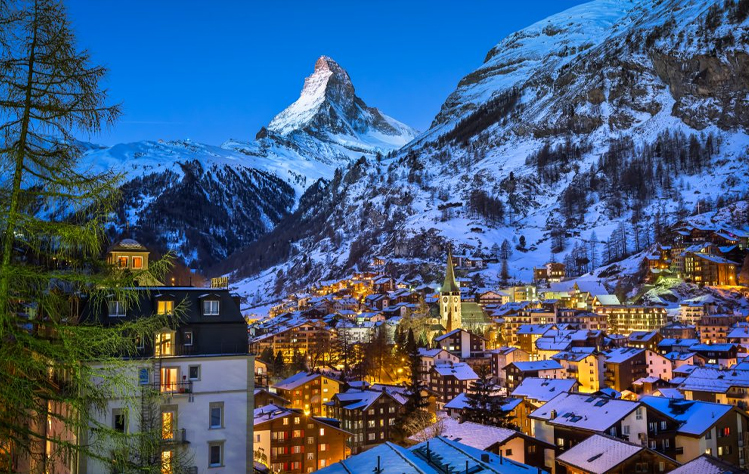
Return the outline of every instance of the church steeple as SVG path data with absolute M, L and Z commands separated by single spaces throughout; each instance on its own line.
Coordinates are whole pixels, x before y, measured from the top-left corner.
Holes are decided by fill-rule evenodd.
M 449 250 L 448 253 L 446 271 L 444 283 L 440 289 L 440 318 L 448 332 L 460 328 L 462 324 L 462 319 L 460 289 L 455 278 L 454 270 L 451 253 Z

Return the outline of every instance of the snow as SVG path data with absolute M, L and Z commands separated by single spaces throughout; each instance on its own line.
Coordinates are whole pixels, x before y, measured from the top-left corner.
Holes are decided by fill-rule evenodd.
M 547 379 L 543 378 L 527 377 L 521 383 L 511 394 L 514 397 L 523 397 L 541 402 L 548 402 L 562 392 L 570 392 L 577 382 L 577 379 Z
M 720 404 L 700 401 L 688 400 L 676 400 L 663 397 L 647 396 L 643 396 L 640 401 L 645 404 L 654 409 L 681 423 L 678 429 L 679 432 L 695 436 L 701 436 L 723 416 L 734 408 L 730 405 Z
M 737 474 L 744 471 L 739 470 L 734 466 L 730 465 L 711 456 L 704 454 L 699 457 L 671 471 L 671 474 Z
M 459 380 L 477 380 L 478 377 L 471 367 L 466 363 L 459 363 L 455 364 L 449 363 L 438 363 L 432 368 L 443 377 L 452 376 Z
M 599 432 L 603 432 L 635 410 L 641 403 L 601 396 L 563 392 L 530 414 L 530 418 L 544 420 L 551 424 Z
M 623 462 L 640 452 L 645 448 L 602 435 L 594 435 L 559 455 L 558 460 L 562 462 L 576 467 L 593 474 L 603 474 L 608 472 Z
M 513 365 L 522 372 L 540 371 L 547 370 L 556 370 L 563 369 L 562 365 L 555 360 L 543 360 L 539 361 L 523 361 L 513 362 L 512 365 Z
M 455 441 L 480 450 L 485 450 L 496 443 L 501 444 L 514 437 L 520 435 L 518 431 L 470 422 L 462 422 L 448 417 L 437 421 L 436 425 L 431 426 L 408 438 L 413 441 L 420 441 L 432 437 L 431 433 L 442 433 L 442 437 Z

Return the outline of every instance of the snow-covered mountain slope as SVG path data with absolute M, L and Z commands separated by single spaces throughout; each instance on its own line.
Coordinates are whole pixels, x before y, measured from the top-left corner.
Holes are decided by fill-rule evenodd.
M 356 265 L 365 266 L 375 254 L 391 257 L 400 272 L 422 275 L 426 284 L 433 282 L 448 244 L 468 253 L 492 254 L 492 247 L 508 239 L 514 250 L 508 261 L 512 277 L 529 281 L 533 267 L 554 258 L 562 261 L 585 246 L 590 267 L 637 252 L 655 239 L 654 229 L 689 215 L 697 207 L 714 207 L 746 198 L 749 187 L 749 66 L 749 21 L 745 3 L 719 0 L 597 0 L 553 16 L 507 37 L 490 51 L 483 65 L 465 77 L 446 101 L 430 128 L 389 160 L 356 163 L 322 189 L 315 189 L 298 211 L 233 260 L 240 265 L 234 277 L 248 277 L 237 286 L 269 296 L 323 278 L 342 275 Z M 500 263 L 474 275 L 477 285 L 496 285 Z M 613 250 L 601 241 L 625 241 Z
M 188 141 L 147 141 L 104 147 L 81 143 L 83 152 L 82 167 L 99 171 L 113 169 L 124 175 L 123 199 L 118 221 L 111 231 L 113 235 L 127 234 L 161 250 L 172 250 L 193 267 L 204 269 L 224 259 L 270 230 L 294 209 L 304 191 L 316 181 L 332 179 L 335 170 L 363 157 L 367 159 L 386 154 L 402 146 L 416 135 L 412 129 L 368 106 L 356 94 L 348 74 L 330 58 L 323 56 L 317 61 L 314 72 L 306 81 L 300 99 L 272 120 L 270 125 L 259 132 L 255 141 L 229 140 L 219 147 Z

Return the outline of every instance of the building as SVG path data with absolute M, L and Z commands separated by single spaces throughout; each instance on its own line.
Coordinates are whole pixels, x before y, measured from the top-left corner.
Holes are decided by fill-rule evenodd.
M 694 367 L 678 387 L 687 400 L 698 400 L 733 405 L 745 410 L 749 409 L 749 370 L 731 369 L 720 369 L 705 367 Z
M 569 377 L 574 378 L 579 382 L 578 391 L 585 393 L 594 393 L 605 387 L 605 355 L 596 351 L 574 350 L 561 352 L 551 358 L 560 363 L 567 371 Z
M 82 319 L 112 325 L 155 314 L 171 315 L 179 308 L 184 310 L 175 327 L 160 329 L 151 338 L 139 339 L 137 356 L 127 358 L 123 374 L 140 387 L 140 405 L 134 408 L 128 398 L 112 398 L 100 412 L 100 421 L 118 431 L 146 436 L 150 433 L 162 443 L 160 460 L 163 472 L 170 472 L 178 467 L 203 472 L 219 467 L 231 472 L 253 472 L 252 441 L 253 437 L 254 357 L 248 353 L 247 327 L 236 300 L 226 289 L 182 287 L 136 288 L 138 304 L 127 305 L 113 297 L 106 305 L 85 305 Z M 111 471 L 113 463 L 84 458 L 80 461 L 79 472 L 95 474 Z M 127 462 L 129 453 L 112 449 L 111 456 L 119 462 Z M 191 466 L 176 466 L 183 459 L 191 459 Z
M 462 327 L 461 300 L 461 295 L 460 288 L 456 282 L 451 254 L 448 253 L 445 279 L 443 285 L 440 289 L 439 314 L 441 323 L 449 332 Z
M 721 256 L 701 251 L 686 251 L 683 256 L 685 270 L 684 275 L 684 279 L 699 285 L 718 286 L 733 286 L 737 285 L 737 275 L 740 264 Z
M 505 367 L 507 387 L 508 392 L 514 391 L 522 382 L 525 378 L 530 377 L 556 379 L 563 379 L 567 378 L 567 372 L 561 364 L 555 360 L 543 360 L 539 361 L 514 362 L 509 364 Z
M 290 401 L 290 408 L 302 410 L 305 413 L 315 416 L 327 416 L 325 408 L 327 403 L 332 399 L 335 394 L 339 393 L 341 383 L 337 380 L 327 375 L 313 372 L 300 372 L 274 385 L 278 395 Z
M 529 356 L 527 352 L 515 347 L 503 347 L 489 351 L 490 357 L 491 371 L 495 381 L 497 383 L 502 387 L 506 386 L 506 378 L 504 368 L 509 364 L 514 362 L 527 361 L 529 360 Z
M 254 391 L 254 406 L 257 408 L 270 405 L 274 405 L 280 407 L 287 407 L 291 402 L 276 394 L 271 392 L 266 388 L 256 388 Z
M 665 308 L 653 306 L 629 305 L 622 305 L 618 306 L 601 306 L 596 308 L 597 313 L 607 315 L 608 332 L 611 334 L 622 334 L 626 336 L 635 331 L 659 331 L 667 322 L 667 314 Z
M 630 389 L 634 381 L 648 376 L 647 367 L 647 355 L 645 349 L 641 349 L 624 347 L 611 350 L 605 353 L 605 368 L 604 379 L 607 386 L 620 392 Z
M 457 328 L 441 336 L 434 338 L 434 342 L 444 350 L 457 357 L 464 360 L 475 357 L 483 357 L 486 348 L 485 345 L 486 341 L 484 337 L 463 329 Z
M 710 455 L 704 454 L 699 457 L 673 470 L 670 474 L 685 474 L 704 473 L 737 474 L 745 474 L 746 471 L 724 462 Z
M 557 463 L 560 467 L 565 468 L 567 474 L 622 474 L 632 472 L 650 474 L 660 474 L 670 472 L 679 465 L 676 461 L 654 450 L 637 443 L 626 442 L 613 437 L 598 434 L 592 436 L 562 453 L 557 459 Z
M 457 364 L 448 362 L 447 364 L 438 364 L 431 368 L 430 377 L 430 389 L 440 395 L 437 401 L 438 406 L 442 406 L 460 393 L 470 392 L 473 382 L 479 378 L 469 364 L 462 362 Z
M 532 405 L 537 408 L 554 398 L 560 393 L 577 391 L 578 382 L 575 378 L 561 379 L 552 379 L 546 378 L 526 377 L 511 393 L 512 397 L 525 399 Z
M 521 398 L 507 397 L 496 396 L 497 401 L 504 416 L 504 420 L 524 433 L 530 436 L 532 428 L 528 416 L 536 407 L 526 400 Z M 466 393 L 461 393 L 444 405 L 444 409 L 450 418 L 462 421 L 465 420 L 467 414 L 473 409 L 470 404 Z
M 438 436 L 407 449 L 392 443 L 385 443 L 333 465 L 320 471 L 320 474 L 378 473 L 383 474 L 446 474 L 449 464 L 452 468 L 459 466 L 470 473 L 479 472 L 487 474 L 523 474 L 536 473 L 539 469 L 518 462 L 506 457 L 480 450 L 456 441 Z
M 348 457 L 349 451 L 346 443 L 351 434 L 341 429 L 329 420 L 309 416 L 300 411 L 272 405 L 254 409 L 254 437 L 253 448 L 255 461 L 264 465 L 276 472 L 282 472 L 290 474 L 302 474 L 316 471 L 340 461 Z
M 749 414 L 732 406 L 701 401 L 670 399 L 661 397 L 645 396 L 640 401 L 650 410 L 658 413 L 667 419 L 656 424 L 649 418 L 648 423 L 650 442 L 656 441 L 655 445 L 660 449 L 664 449 L 667 455 L 671 454 L 680 463 L 691 461 L 704 454 L 709 454 L 735 466 L 745 469 L 749 455 L 749 448 L 746 442 L 749 431 Z M 663 433 L 656 438 L 658 430 Z M 660 446 L 656 439 L 661 441 Z
M 402 395 L 390 392 L 384 386 L 378 390 L 369 388 L 353 388 L 335 395 L 331 401 L 327 404 L 329 416 L 340 421 L 342 428 L 353 435 L 348 439 L 348 445 L 352 454 L 357 454 L 379 444 L 392 440 L 396 419 L 403 413 L 406 400 Z
M 560 282 L 565 276 L 565 265 L 562 263 L 554 262 L 550 262 L 541 267 L 534 267 L 533 275 L 534 283 L 547 282 Z
M 745 316 L 732 314 L 710 314 L 702 316 L 698 323 L 697 328 L 700 334 L 700 341 L 705 344 L 722 344 L 727 342 L 728 333 L 732 330 L 733 326 L 739 323 L 744 323 L 748 320 Z
M 705 359 L 706 363 L 712 365 L 716 365 L 727 368 L 734 366 L 737 362 L 738 347 L 734 344 L 723 343 L 725 344 L 699 344 L 691 346 L 690 350 Z
M 285 362 L 292 362 L 295 353 L 316 358 L 324 356 L 326 349 L 331 346 L 331 337 L 333 333 L 324 321 L 320 320 L 310 319 L 298 311 L 266 320 L 253 327 L 254 333 L 251 338 L 250 342 L 254 353 L 261 353 L 269 349 L 275 354 L 281 353 L 284 358 Z
M 420 372 L 420 377 L 423 383 L 429 387 L 431 370 L 436 364 L 441 364 L 450 363 L 457 364 L 459 361 L 459 357 L 441 348 L 433 349 L 419 348 L 418 350 L 421 361 Z
M 634 331 L 629 334 L 628 341 L 628 346 L 637 348 L 648 349 L 652 351 L 656 351 L 658 345 L 663 338 L 660 332 L 656 331 Z

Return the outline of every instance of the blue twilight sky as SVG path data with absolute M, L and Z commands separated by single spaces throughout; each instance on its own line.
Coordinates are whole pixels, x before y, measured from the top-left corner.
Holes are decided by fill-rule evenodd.
M 107 66 L 110 72 L 105 84 L 113 101 L 123 103 L 124 115 L 115 127 L 95 137 L 80 137 L 97 143 L 110 144 L 147 139 L 189 139 L 217 145 L 229 138 L 251 140 L 260 127 L 299 97 L 304 78 L 311 74 L 316 58 L 323 54 L 331 56 L 349 73 L 360 97 L 383 112 L 422 131 L 427 128 L 444 100 L 460 79 L 480 65 L 489 49 L 510 33 L 584 1 L 580 0 L 551 0 L 509 1 L 504 0 L 422 1 L 360 0 L 338 1 L 269 0 L 265 2 L 230 0 L 65 0 L 81 47 L 88 49 L 97 63 Z

